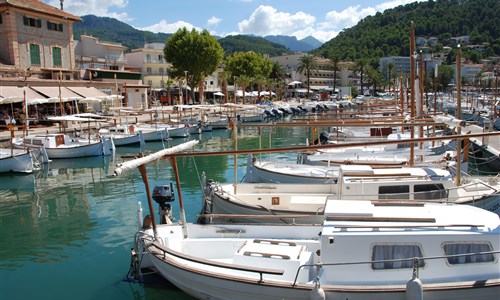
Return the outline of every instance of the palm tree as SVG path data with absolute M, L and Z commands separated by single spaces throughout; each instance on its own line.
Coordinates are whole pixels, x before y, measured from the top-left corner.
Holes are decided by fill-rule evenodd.
M 389 92 L 391 91 L 391 87 L 393 84 L 393 72 L 395 68 L 395 64 L 393 63 L 388 63 L 387 66 L 388 75 L 387 78 L 389 82 Z
M 224 96 L 224 103 L 227 103 L 228 101 L 228 79 L 230 78 L 230 74 L 228 72 L 224 71 L 223 71 L 218 74 L 218 81 L 220 86 L 222 87 Z
M 356 65 L 355 70 L 360 73 L 360 81 L 361 95 L 364 95 L 363 84 L 363 77 L 366 71 L 366 69 L 368 65 L 368 61 L 364 59 L 360 59 L 356 61 Z
M 307 54 L 299 58 L 299 64 L 297 68 L 297 71 L 301 73 L 305 72 L 306 73 L 307 81 L 307 94 L 309 98 L 310 92 L 310 77 L 311 71 L 318 70 L 318 63 L 315 56 Z
M 336 89 L 336 85 L 337 71 L 339 70 L 339 66 L 340 60 L 339 56 L 335 54 L 331 54 L 329 58 L 328 59 L 331 65 L 334 72 L 333 88 L 333 93 L 335 93 Z

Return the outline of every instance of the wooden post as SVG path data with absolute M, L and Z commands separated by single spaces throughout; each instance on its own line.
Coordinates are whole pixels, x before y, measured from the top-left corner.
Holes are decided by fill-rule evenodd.
M 410 88 L 411 86 L 410 93 L 410 104 L 411 122 L 414 122 L 415 118 L 415 50 L 414 29 L 414 25 L 412 20 L 410 30 Z M 414 166 L 414 143 L 410 143 L 410 153 L 409 162 L 410 166 Z M 410 137 L 412 140 L 415 138 L 414 133 L 414 126 L 411 126 L 410 131 Z

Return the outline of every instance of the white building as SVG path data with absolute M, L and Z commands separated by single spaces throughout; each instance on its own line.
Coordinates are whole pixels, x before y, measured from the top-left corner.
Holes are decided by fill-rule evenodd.
M 169 80 L 168 71 L 170 64 L 165 61 L 163 50 L 166 44 L 160 43 L 146 43 L 143 48 L 133 49 L 130 53 L 126 53 L 127 65 L 140 68 L 142 75 L 143 83 L 153 89 L 163 89 L 167 84 L 167 80 Z

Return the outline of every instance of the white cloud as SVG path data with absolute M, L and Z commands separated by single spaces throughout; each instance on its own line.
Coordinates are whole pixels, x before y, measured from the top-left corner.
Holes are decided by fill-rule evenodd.
M 351 27 L 355 25 L 362 19 L 367 16 L 372 15 L 376 13 L 376 9 L 369 7 L 360 9 L 359 5 L 355 6 L 351 6 L 340 12 L 335 11 L 331 11 L 326 14 L 325 18 L 325 22 L 321 23 L 319 26 L 324 29 L 329 29 L 338 31 L 344 28 Z
M 217 26 L 221 21 L 221 19 L 214 16 L 210 18 L 207 22 L 207 26 Z
M 278 11 L 274 8 L 269 6 L 261 5 L 251 14 L 249 18 L 238 23 L 239 33 L 246 34 L 252 34 L 264 36 L 269 35 L 291 35 L 296 31 L 313 25 L 315 21 L 315 17 L 304 12 L 300 12 L 293 14 Z
M 376 10 L 381 12 L 387 9 L 393 8 L 398 6 L 407 4 L 415 2 L 419 2 L 428 1 L 426 0 L 391 0 L 393 1 L 388 1 L 375 6 Z
M 63 3 L 65 11 L 78 16 L 88 15 L 90 14 L 103 17 L 103 16 L 108 17 L 115 18 L 122 21 L 130 21 L 133 19 L 125 12 L 119 12 L 120 9 L 125 9 L 128 4 L 128 0 L 108 0 L 104 1 L 100 0 L 77 0 L 75 1 L 67 1 Z M 60 7 L 60 0 L 45 0 L 43 1 L 55 7 Z
M 198 31 L 199 31 L 203 30 L 189 23 L 182 21 L 178 21 L 174 23 L 168 23 L 164 20 L 161 20 L 159 23 L 149 26 L 141 28 L 137 28 L 139 29 L 154 32 L 170 33 L 174 33 L 179 29 L 185 27 L 189 30 L 191 30 L 194 28 Z

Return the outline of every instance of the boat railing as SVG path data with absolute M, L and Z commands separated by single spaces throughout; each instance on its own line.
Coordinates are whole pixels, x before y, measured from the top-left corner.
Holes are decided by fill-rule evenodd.
M 393 263 L 404 263 L 409 261 L 413 261 L 413 268 L 407 268 L 413 272 L 417 271 L 420 265 L 419 261 L 431 260 L 446 259 L 464 257 L 483 255 L 490 255 L 499 254 L 500 251 L 489 251 L 469 253 L 456 254 L 450 255 L 434 256 L 430 256 L 414 257 L 393 259 L 381 260 L 372 260 L 366 261 L 348 262 L 328 263 L 306 264 L 302 265 L 298 267 L 294 281 L 291 287 L 296 287 L 298 278 L 300 271 L 304 268 L 316 268 L 318 276 L 319 277 L 320 271 L 323 268 L 329 266 L 340 266 L 357 265 L 368 264 Z
M 265 268 L 254 267 L 250 266 L 238 265 L 228 263 L 220 262 L 188 255 L 181 252 L 176 251 L 161 244 L 157 242 L 153 242 L 146 245 L 147 247 L 150 246 L 154 247 L 159 250 L 163 253 L 163 259 L 166 259 L 166 254 L 173 256 L 189 261 L 202 264 L 228 269 L 248 272 L 255 273 L 259 273 L 260 278 L 258 282 L 263 282 L 263 274 L 276 275 L 284 275 L 284 270 Z

